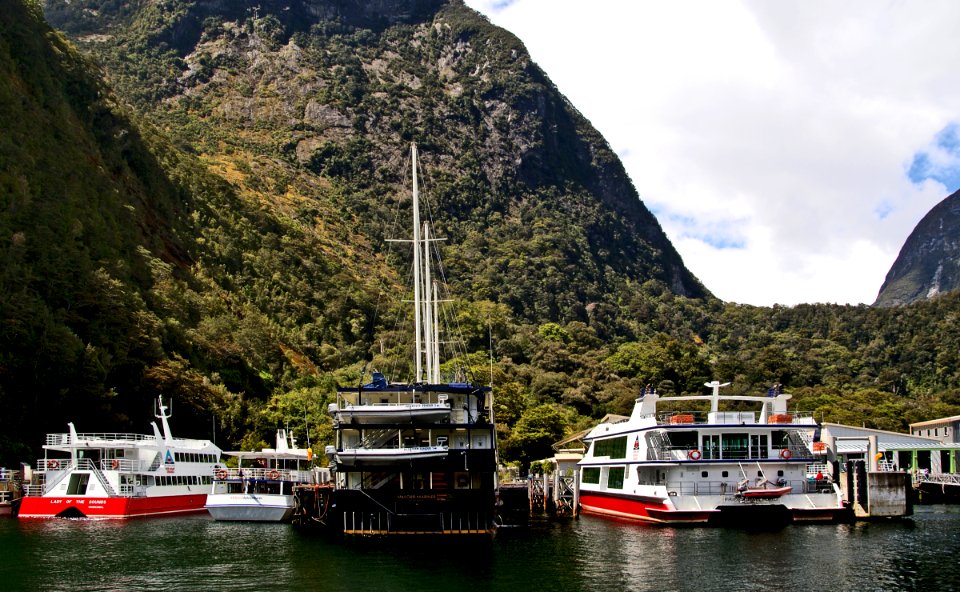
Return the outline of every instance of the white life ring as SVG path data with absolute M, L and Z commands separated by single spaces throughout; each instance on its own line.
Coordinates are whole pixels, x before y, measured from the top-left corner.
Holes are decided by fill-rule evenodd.
M 269 479 L 273 480 L 277 480 L 279 478 L 279 474 L 277 470 L 271 470 L 268 475 Z
M 60 464 L 58 460 L 55 459 L 51 459 L 47 461 L 46 465 L 48 469 L 52 469 L 54 470 L 59 469 Z
M 785 460 L 791 459 L 792 455 L 791 451 L 788 449 L 782 449 L 779 456 Z
M 691 460 L 696 461 L 700 460 L 702 456 L 700 451 L 696 449 L 695 449 L 688 452 L 688 458 Z

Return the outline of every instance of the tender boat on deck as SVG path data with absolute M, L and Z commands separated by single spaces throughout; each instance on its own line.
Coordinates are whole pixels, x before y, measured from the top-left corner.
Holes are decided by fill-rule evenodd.
M 374 373 L 372 383 L 367 386 L 366 392 L 360 389 L 350 391 L 344 390 L 338 398 L 338 403 L 330 403 L 327 410 L 338 424 L 383 424 L 399 422 L 404 423 L 430 423 L 449 422 L 451 415 L 450 402 L 446 394 L 412 391 L 389 384 L 383 373 Z
M 213 485 L 205 506 L 214 519 L 220 521 L 239 521 L 284 522 L 290 520 L 295 508 L 295 489 L 299 486 L 317 485 L 321 481 L 320 470 L 311 468 L 313 455 L 311 449 L 297 448 L 294 438 L 282 429 L 277 431 L 275 449 L 265 448 L 258 452 L 234 451 L 224 452 L 224 456 L 238 458 L 238 466 L 234 468 L 218 468 L 213 475 Z
M 816 426 L 812 417 L 788 412 L 786 403 L 792 396 L 772 389 L 768 396 L 720 396 L 719 389 L 727 385 L 714 381 L 705 385 L 712 388 L 712 395 L 663 397 L 647 390 L 637 399 L 631 417 L 620 422 L 599 424 L 585 438 L 590 448 L 580 463 L 580 505 L 583 512 L 665 524 L 723 523 L 749 526 L 773 521 L 794 522 L 836 521 L 847 515 L 839 487 L 833 484 L 828 488 L 811 486 L 807 477 L 807 465 L 816 462 L 812 448 Z M 711 411 L 658 413 L 657 403 L 710 400 Z M 760 404 L 759 416 L 756 411 L 720 411 L 720 401 Z
M 70 422 L 68 433 L 48 434 L 44 446 L 45 454 L 33 471 L 34 481 L 25 487 L 25 496 L 21 499 L 18 514 L 20 519 L 62 517 L 75 518 L 121 518 L 202 512 L 221 450 L 208 440 L 174 438 L 170 432 L 168 407 L 159 398 L 157 418 L 161 420 L 163 431 L 153 421 L 153 435 L 121 433 L 78 433 Z

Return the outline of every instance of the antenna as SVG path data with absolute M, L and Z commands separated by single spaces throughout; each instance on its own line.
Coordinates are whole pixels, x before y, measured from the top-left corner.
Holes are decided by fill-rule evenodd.
M 719 397 L 720 399 L 719 390 L 722 387 L 728 386 L 732 383 L 721 383 L 715 380 L 708 383 L 704 383 L 704 387 L 705 386 L 712 388 L 711 412 L 717 413 L 719 406 Z
M 172 437 L 169 425 L 168 420 L 172 415 L 172 398 L 168 407 L 163 404 L 162 396 L 158 396 L 157 405 L 157 409 L 155 413 L 156 418 L 161 420 L 163 431 L 164 440 L 167 442 L 172 441 Z M 169 414 L 167 412 L 169 408 Z
M 492 341 L 492 325 L 488 318 L 488 349 L 489 357 L 490 379 L 490 386 L 492 390 L 494 378 L 494 361 Z
M 303 408 L 306 436 L 307 448 L 311 448 L 310 434 L 309 427 L 309 423 L 307 413 L 306 404 Z

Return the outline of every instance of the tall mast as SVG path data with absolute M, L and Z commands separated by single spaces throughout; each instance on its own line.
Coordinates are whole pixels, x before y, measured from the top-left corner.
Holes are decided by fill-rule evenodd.
M 432 365 L 433 369 L 433 374 L 431 378 L 431 382 L 436 383 L 440 383 L 440 370 L 439 351 L 440 347 L 439 334 L 439 291 L 437 282 L 435 280 L 432 285 L 432 301 L 433 347 L 430 353 L 433 359 Z
M 425 347 L 423 353 L 426 360 L 426 370 L 427 382 L 437 382 L 435 378 L 434 357 L 433 352 L 436 345 L 434 339 L 435 319 L 433 313 L 432 284 L 430 266 L 430 234 L 429 225 L 424 222 L 422 235 L 423 241 L 423 256 L 421 260 L 423 267 L 423 295 L 422 310 L 424 343 Z
M 412 142 L 411 147 L 412 175 L 413 199 L 413 270 L 415 321 L 415 360 L 416 378 L 415 382 L 420 383 L 423 375 L 422 360 L 423 345 L 422 340 L 421 317 L 421 264 L 421 247 L 418 180 L 417 175 L 417 151 L 416 144 Z

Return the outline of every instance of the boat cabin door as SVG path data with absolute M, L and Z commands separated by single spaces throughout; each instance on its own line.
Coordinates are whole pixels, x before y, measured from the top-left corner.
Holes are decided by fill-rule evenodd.
M 768 436 L 765 434 L 752 434 L 750 437 L 749 458 L 757 459 L 760 458 L 766 458 L 769 456 L 768 451 Z
M 720 434 L 706 434 L 703 438 L 703 459 L 721 459 L 720 449 Z

